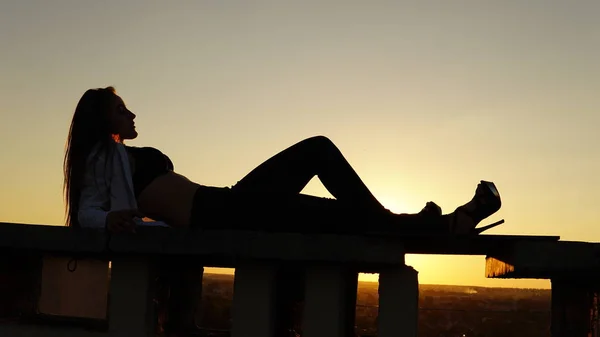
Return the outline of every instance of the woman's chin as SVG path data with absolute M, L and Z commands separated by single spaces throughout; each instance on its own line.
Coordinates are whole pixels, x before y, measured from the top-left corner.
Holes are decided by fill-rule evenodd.
M 131 133 L 124 137 L 123 136 L 124 141 L 126 139 L 131 140 L 137 138 L 138 134 L 137 131 L 133 130 Z

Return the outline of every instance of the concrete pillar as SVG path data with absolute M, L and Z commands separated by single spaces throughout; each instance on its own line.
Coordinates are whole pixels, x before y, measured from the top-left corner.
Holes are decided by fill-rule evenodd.
M 551 315 L 551 337 L 588 337 L 592 335 L 593 331 L 593 317 L 590 316 L 595 312 L 594 303 L 594 292 L 589 284 L 585 284 L 590 280 L 564 279 L 555 278 L 551 279 L 552 284 Z
M 349 337 L 354 336 L 354 321 L 356 309 L 356 300 L 358 273 L 338 267 L 324 267 L 309 267 L 306 272 L 305 302 L 303 320 L 303 336 L 310 337 Z
M 89 318 L 104 320 L 107 316 L 109 273 L 108 261 L 96 259 L 77 258 L 47 255 L 43 257 L 42 275 L 38 307 L 39 313 L 50 315 Z
M 277 266 L 275 282 L 276 282 L 275 291 L 275 325 L 274 332 L 275 336 L 289 336 L 292 329 L 297 332 L 300 332 L 301 318 L 305 292 L 305 271 L 303 267 L 296 264 L 291 263 L 284 266 L 280 265 Z
M 397 268 L 391 268 L 380 272 L 379 277 L 379 302 L 378 325 L 378 337 L 417 337 L 418 315 L 418 298 L 419 294 L 418 283 L 418 272 L 411 267 L 407 266 L 400 266 Z
M 4 317 L 9 318 L 18 316 L 19 314 L 32 315 L 36 314 L 39 299 L 40 291 L 42 260 L 41 256 L 30 254 L 4 254 L 0 259 L 0 317 Z
M 109 333 L 111 337 L 147 337 L 155 335 L 156 321 L 153 302 L 154 292 L 153 284 L 156 273 L 155 265 L 149 257 L 139 256 L 115 257 L 112 261 L 109 300 Z
M 192 259 L 177 257 L 174 259 L 169 259 L 165 262 L 170 266 L 162 270 L 168 282 L 169 296 L 167 301 L 168 309 L 166 328 L 169 332 L 177 332 L 181 333 L 192 332 L 196 330 L 196 316 L 199 306 L 202 294 L 202 281 L 204 268 Z
M 600 337 L 600 288 L 597 284 L 597 280 L 590 295 L 591 296 L 590 321 L 590 332 L 589 337 Z
M 235 271 L 231 335 L 233 337 L 273 337 L 274 333 L 275 319 L 275 290 L 276 286 L 275 282 L 276 272 L 275 267 L 264 266 L 260 265 L 238 266 Z

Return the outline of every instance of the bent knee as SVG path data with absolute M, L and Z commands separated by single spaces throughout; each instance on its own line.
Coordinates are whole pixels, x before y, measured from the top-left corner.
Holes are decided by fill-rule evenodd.
M 332 146 L 335 144 L 327 137 L 322 135 L 318 135 L 309 138 L 304 141 L 308 143 L 309 143 L 316 147 L 327 147 Z

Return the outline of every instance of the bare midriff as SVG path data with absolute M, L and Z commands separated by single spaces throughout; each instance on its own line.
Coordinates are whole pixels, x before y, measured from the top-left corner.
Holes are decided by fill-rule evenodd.
M 138 195 L 138 208 L 146 216 L 155 220 L 161 220 L 172 226 L 177 227 L 188 226 L 190 219 L 193 203 L 194 195 L 199 185 L 191 181 L 186 177 L 174 172 L 169 172 L 156 178 Z

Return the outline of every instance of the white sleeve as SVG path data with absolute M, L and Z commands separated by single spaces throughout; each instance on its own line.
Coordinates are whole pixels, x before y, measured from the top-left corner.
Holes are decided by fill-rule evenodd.
M 93 161 L 88 161 L 81 188 L 78 218 L 81 227 L 86 228 L 95 228 L 104 229 L 106 224 L 106 217 L 111 210 L 127 208 L 126 193 L 121 192 L 123 189 L 121 185 L 125 179 L 120 179 L 123 173 L 119 170 L 122 164 L 117 151 L 112 152 L 112 160 L 107 162 L 105 153 L 100 154 Z M 140 219 L 134 218 L 136 225 L 143 226 L 150 226 L 171 227 L 161 221 L 156 221 L 144 222 Z M 115 204 L 111 205 L 111 185 L 113 194 Z M 130 204 L 129 207 L 135 208 L 135 206 Z
M 99 228 L 104 229 L 107 215 L 110 210 L 110 181 L 106 180 L 111 178 L 111 169 L 106 164 L 106 156 L 103 154 L 97 157 L 92 163 L 88 161 L 82 182 L 81 191 L 79 202 L 78 218 L 80 226 L 84 228 Z M 108 167 L 109 172 L 106 171 Z

